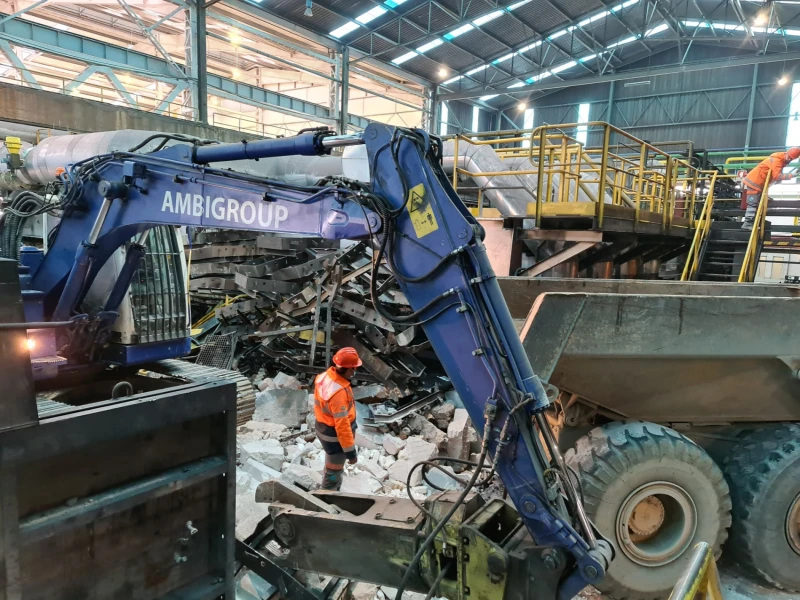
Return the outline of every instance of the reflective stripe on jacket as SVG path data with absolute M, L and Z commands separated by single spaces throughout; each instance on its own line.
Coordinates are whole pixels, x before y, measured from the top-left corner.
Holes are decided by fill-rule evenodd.
M 791 161 L 786 152 L 777 152 L 772 154 L 766 159 L 761 162 L 748 173 L 743 182 L 745 186 L 751 190 L 758 192 L 762 191 L 768 175 L 770 175 L 770 184 L 783 180 L 783 170 L 787 164 Z
M 315 400 L 315 415 L 316 421 L 334 428 L 343 452 L 347 453 L 355 450 L 355 439 L 352 425 L 356 418 L 355 403 L 350 382 L 336 373 L 334 367 L 330 367 L 326 372 L 322 373 L 316 377 L 314 394 Z

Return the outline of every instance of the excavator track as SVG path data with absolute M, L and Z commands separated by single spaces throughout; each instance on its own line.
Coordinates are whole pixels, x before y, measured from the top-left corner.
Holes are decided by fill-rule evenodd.
M 256 390 L 250 380 L 237 371 L 226 370 L 214 367 L 205 366 L 179 360 L 171 359 L 158 362 L 150 370 L 159 373 L 193 382 L 218 381 L 222 380 L 235 382 L 237 387 L 237 426 L 243 425 L 252 419 L 255 410 Z

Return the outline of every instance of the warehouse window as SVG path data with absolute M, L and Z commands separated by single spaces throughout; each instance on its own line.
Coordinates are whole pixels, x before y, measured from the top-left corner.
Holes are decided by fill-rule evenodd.
M 579 105 L 578 118 L 578 123 L 587 123 L 589 120 L 590 103 L 583 103 Z M 586 145 L 588 132 L 587 126 L 583 125 L 578 127 L 576 137 L 578 141 L 585 145 Z
M 440 113 L 440 135 L 445 137 L 448 133 L 448 127 L 449 111 L 447 103 L 442 103 Z
M 479 132 L 479 126 L 480 110 L 477 106 L 473 106 L 472 113 L 472 123 L 471 127 L 472 131 L 476 133 Z
M 529 108 L 524 111 L 523 124 L 523 129 L 528 130 L 533 129 L 534 117 L 534 108 Z M 522 142 L 522 148 L 530 148 L 530 140 L 526 140 Z

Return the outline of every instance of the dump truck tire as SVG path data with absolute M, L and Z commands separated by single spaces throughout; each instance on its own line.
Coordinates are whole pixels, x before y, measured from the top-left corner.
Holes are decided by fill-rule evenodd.
M 734 523 L 731 529 L 731 539 L 728 547 L 732 555 L 744 568 L 773 586 L 792 592 L 800 592 L 800 426 L 787 424 L 779 427 L 769 427 L 752 434 L 732 453 L 726 465 L 725 472 L 731 487 Z
M 669 428 L 646 422 L 615 422 L 594 429 L 578 440 L 574 448 L 566 454 L 567 465 L 577 474 L 587 513 L 601 533 L 615 545 L 616 556 L 598 590 L 620 600 L 645 600 L 666 598 L 687 566 L 694 546 L 701 541 L 709 543 L 718 556 L 731 522 L 729 489 L 721 470 L 704 450 L 687 438 Z

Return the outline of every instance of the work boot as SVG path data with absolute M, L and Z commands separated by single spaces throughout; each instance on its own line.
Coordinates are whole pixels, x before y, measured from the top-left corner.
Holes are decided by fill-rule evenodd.
M 326 467 L 323 474 L 323 479 L 321 489 L 333 491 L 340 491 L 343 481 L 343 470 L 334 470 Z
M 745 220 L 746 221 L 743 221 L 741 229 L 745 231 L 752 231 L 754 224 L 754 222 Z

